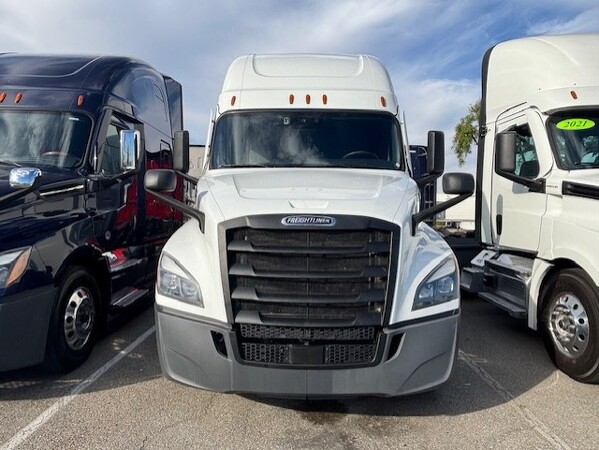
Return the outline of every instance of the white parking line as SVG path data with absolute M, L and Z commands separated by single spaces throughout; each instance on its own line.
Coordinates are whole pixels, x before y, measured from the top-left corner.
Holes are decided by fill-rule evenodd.
M 458 351 L 458 359 L 465 363 L 487 384 L 498 394 L 521 416 L 524 421 L 554 448 L 560 450 L 570 450 L 570 446 L 565 443 L 562 439 L 551 431 L 551 429 L 528 408 L 517 402 L 514 396 L 496 380 L 481 366 L 476 361 L 476 360 L 461 350 Z
M 106 372 L 131 352 L 151 335 L 155 332 L 155 326 L 152 326 L 127 347 L 121 351 L 105 364 L 74 388 L 71 390 L 70 394 L 62 397 L 50 407 L 43 412 L 34 420 L 18 432 L 7 442 L 0 448 L 0 450 L 11 450 L 16 448 L 34 433 L 64 407 L 76 398 L 80 394 L 94 383 Z

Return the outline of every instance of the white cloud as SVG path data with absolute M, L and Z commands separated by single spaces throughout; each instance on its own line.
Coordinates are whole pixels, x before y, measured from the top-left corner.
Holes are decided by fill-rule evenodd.
M 437 130 L 445 132 L 446 162 L 446 171 L 458 171 L 475 172 L 475 163 L 476 149 L 473 147 L 473 153 L 467 159 L 463 167 L 458 167 L 457 159 L 451 149 L 455 126 L 461 117 L 467 113 L 469 105 L 473 104 L 480 96 L 480 85 L 470 80 L 452 80 L 442 79 L 414 80 L 402 78 L 397 78 L 393 80 L 400 104 L 406 113 L 408 136 L 411 144 L 426 144 L 428 130 Z
M 485 50 L 496 42 L 525 34 L 546 32 L 598 31 L 596 0 L 571 0 L 565 10 L 562 1 L 550 0 L 532 6 L 517 0 L 480 2 L 476 0 L 424 0 L 416 2 L 409 0 L 357 0 L 285 2 L 274 0 L 256 2 L 217 0 L 166 2 L 162 0 L 143 0 L 88 2 L 77 0 L 61 0 L 57 3 L 40 0 L 21 0 L 17 2 L 3 2 L 0 6 L 0 40 L 3 51 L 108 53 L 137 56 L 180 81 L 184 87 L 184 117 L 194 143 L 204 143 L 210 109 L 214 108 L 228 64 L 237 56 L 248 53 L 281 52 L 320 52 L 369 53 L 379 57 L 388 67 L 402 105 L 406 111 L 411 142 L 425 142 L 427 129 L 440 129 L 446 132 L 448 170 L 455 163 L 450 151 L 453 126 L 479 96 L 480 61 Z M 466 169 L 474 166 L 467 160 Z

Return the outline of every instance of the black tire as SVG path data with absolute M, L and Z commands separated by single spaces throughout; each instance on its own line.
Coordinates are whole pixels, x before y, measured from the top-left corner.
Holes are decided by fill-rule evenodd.
M 555 364 L 559 369 L 575 380 L 587 383 L 599 383 L 599 294 L 596 287 L 581 269 L 565 269 L 553 276 L 544 288 L 541 297 L 543 304 L 541 319 L 542 332 L 546 348 Z
M 102 322 L 101 315 L 100 291 L 97 283 L 91 274 L 85 269 L 77 266 L 70 269 L 64 277 L 59 288 L 49 330 L 44 365 L 45 369 L 55 372 L 68 372 L 78 367 L 89 357 L 98 335 L 98 330 Z

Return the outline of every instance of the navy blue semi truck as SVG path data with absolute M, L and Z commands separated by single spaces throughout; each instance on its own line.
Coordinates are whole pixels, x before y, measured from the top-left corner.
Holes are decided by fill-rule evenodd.
M 164 242 L 182 222 L 182 215 L 144 191 L 142 183 L 146 170 L 164 168 L 185 170 L 184 155 L 175 151 L 175 146 L 184 147 L 188 136 L 183 130 L 181 84 L 141 61 L 126 57 L 0 54 L 0 372 L 43 363 L 50 370 L 67 371 L 79 366 L 89 356 L 95 340 L 108 317 L 152 295 L 158 258 Z M 172 196 L 182 199 L 181 178 Z

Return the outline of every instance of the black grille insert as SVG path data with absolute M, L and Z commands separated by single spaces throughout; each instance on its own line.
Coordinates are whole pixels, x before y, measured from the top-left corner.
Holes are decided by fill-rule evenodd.
M 373 364 L 376 359 L 384 317 L 391 269 L 392 231 L 371 228 L 342 230 L 334 229 L 307 229 L 303 230 L 271 229 L 259 229 L 245 226 L 226 230 L 228 284 L 239 353 L 242 360 L 256 364 L 299 366 L 340 366 Z

